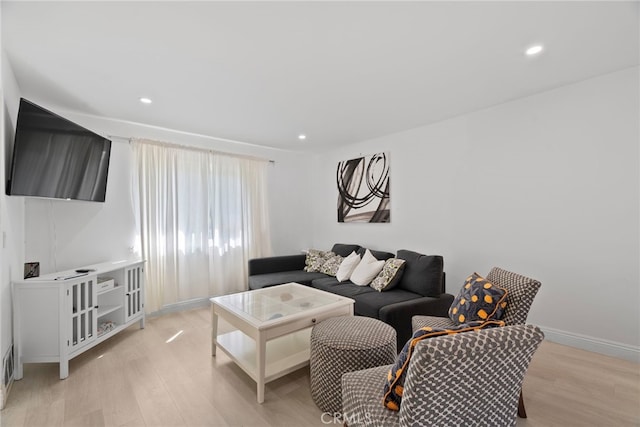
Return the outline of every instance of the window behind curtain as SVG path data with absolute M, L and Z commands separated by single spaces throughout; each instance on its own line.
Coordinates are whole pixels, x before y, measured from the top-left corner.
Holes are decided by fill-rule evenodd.
M 139 218 L 143 256 L 146 260 L 146 310 L 151 313 L 171 304 L 239 291 L 247 290 L 247 265 L 249 258 L 271 255 L 267 195 L 267 161 L 225 155 L 203 150 L 178 147 L 144 140 L 134 140 L 132 144 L 137 172 L 133 191 Z

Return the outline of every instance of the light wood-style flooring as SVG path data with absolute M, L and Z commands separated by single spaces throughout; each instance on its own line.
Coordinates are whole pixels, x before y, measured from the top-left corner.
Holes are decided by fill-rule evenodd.
M 146 329 L 141 330 L 135 325 L 74 359 L 70 362 L 70 376 L 64 380 L 58 380 L 58 364 L 25 364 L 24 378 L 13 385 L 6 408 L 0 414 L 0 426 L 250 426 L 326 426 L 328 420 L 310 399 L 308 367 L 267 384 L 264 404 L 256 403 L 255 383 L 220 351 L 215 359 L 210 356 L 210 309 L 202 308 L 147 319 Z M 524 390 L 528 419 L 518 419 L 518 426 L 640 426 L 640 365 L 544 341 L 535 355 L 525 380 Z

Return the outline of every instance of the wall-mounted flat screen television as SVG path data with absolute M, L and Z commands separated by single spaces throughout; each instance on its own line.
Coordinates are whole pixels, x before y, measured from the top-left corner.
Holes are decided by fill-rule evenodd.
M 14 195 L 105 202 L 107 178 L 110 157 L 111 141 L 31 102 L 21 98 L 16 128 L 10 180 L 7 186 L 7 194 Z

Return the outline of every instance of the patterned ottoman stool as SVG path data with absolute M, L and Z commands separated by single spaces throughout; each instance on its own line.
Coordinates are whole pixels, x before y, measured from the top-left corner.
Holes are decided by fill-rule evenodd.
M 397 355 L 396 348 L 396 332 L 394 328 L 383 322 L 373 318 L 348 316 L 328 319 L 314 326 L 311 333 L 310 354 L 310 384 L 312 397 L 317 406 L 325 412 L 338 413 L 342 411 L 341 377 L 345 373 L 394 363 Z

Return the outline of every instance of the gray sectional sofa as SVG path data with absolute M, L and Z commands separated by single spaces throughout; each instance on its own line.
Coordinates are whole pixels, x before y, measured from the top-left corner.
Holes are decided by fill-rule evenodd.
M 439 256 L 429 256 L 406 250 L 399 250 L 396 255 L 389 252 L 369 250 L 379 261 L 394 257 L 406 260 L 405 267 L 398 285 L 387 291 L 379 292 L 368 286 L 358 286 L 348 281 L 340 283 L 335 277 L 321 273 L 304 271 L 306 254 L 253 259 L 249 261 L 249 288 L 256 289 L 291 282 L 295 282 L 351 298 L 355 300 L 354 314 L 379 319 L 394 327 L 397 333 L 398 349 L 402 348 L 404 344 L 412 335 L 411 318 L 415 315 L 446 316 L 455 296 L 445 293 L 445 275 L 443 269 L 443 258 Z M 344 258 L 354 250 L 362 256 L 366 249 L 353 244 L 335 244 L 331 250 Z

